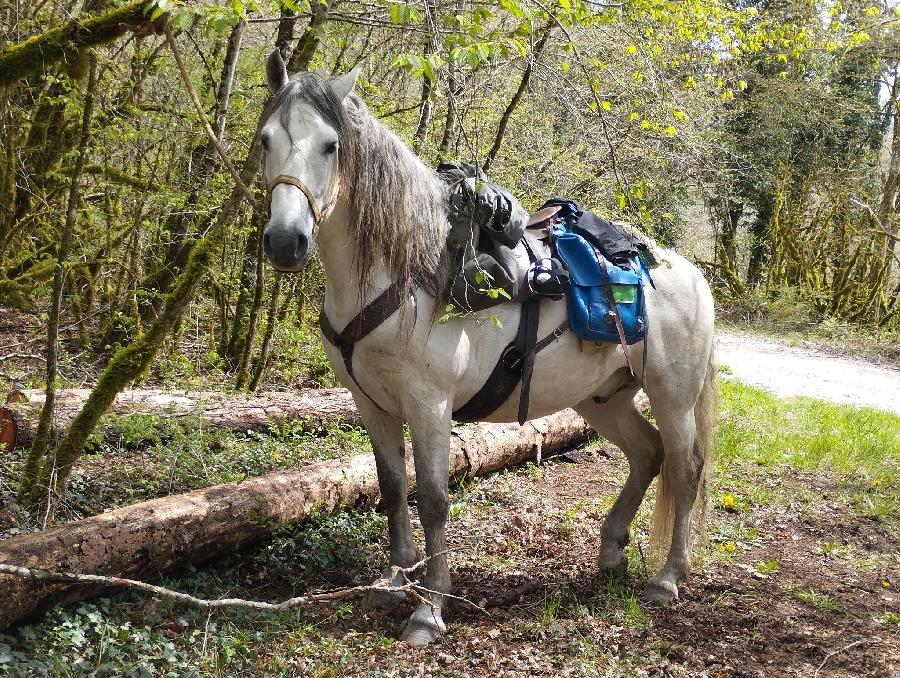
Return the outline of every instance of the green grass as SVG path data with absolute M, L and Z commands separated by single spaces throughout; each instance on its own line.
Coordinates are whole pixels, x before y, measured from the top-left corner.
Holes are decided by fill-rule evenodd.
M 826 594 L 817 592 L 811 589 L 806 589 L 796 588 L 789 591 L 792 596 L 802 602 L 823 612 L 841 611 L 845 608 L 840 602 L 835 600 Z
M 734 487 L 735 506 L 739 511 L 746 500 L 761 503 L 772 499 L 778 488 L 758 483 L 747 483 L 748 463 L 757 466 L 764 476 L 787 469 L 829 473 L 837 479 L 841 491 L 861 513 L 895 521 L 900 520 L 900 417 L 874 409 L 825 402 L 809 398 L 781 399 L 765 391 L 724 379 L 721 383 L 721 413 L 716 442 L 719 484 Z M 820 493 L 813 488 L 807 490 L 791 487 L 792 500 L 803 502 L 815 501 Z
M 359 601 L 278 615 L 233 610 L 212 615 L 132 592 L 52 611 L 42 622 L 0 637 L 0 675 L 174 675 L 219 674 L 343 675 L 347 667 L 361 668 L 374 655 L 378 666 L 391 664 L 387 651 L 398 630 L 388 622 L 369 630 L 360 620 Z M 747 555 L 760 544 L 755 507 L 781 503 L 802 507 L 821 500 L 819 471 L 826 473 L 831 500 L 841 500 L 848 509 L 896 521 L 900 504 L 900 417 L 872 410 L 805 399 L 782 399 L 732 381 L 722 383 L 721 418 L 716 442 L 719 468 L 712 482 L 716 518 L 710 526 L 713 562 L 750 562 L 759 573 L 778 581 L 779 562 L 763 554 Z M 120 500 L 246 476 L 367 449 L 366 437 L 359 430 L 334 427 L 287 426 L 268 434 L 234 435 L 177 426 L 166 428 L 153 421 L 136 419 L 117 423 L 123 445 L 112 451 L 98 441 L 95 469 L 107 462 L 106 475 L 98 472 L 75 487 L 94 510 L 111 497 Z M 166 578 L 163 584 L 201 596 L 242 595 L 275 600 L 312 588 L 340 587 L 373 580 L 383 560 L 384 518 L 374 512 L 349 511 L 319 516 L 301 525 L 280 526 L 269 540 L 218 562 Z M 537 641 L 566 639 L 556 657 L 560 667 L 591 665 L 616 675 L 658 660 L 665 647 L 651 633 L 653 622 L 637 596 L 635 584 L 646 576 L 636 545 L 642 540 L 638 533 L 629 548 L 629 577 L 602 580 L 596 595 L 585 596 L 572 586 L 551 589 L 532 605 L 523 604 L 502 631 Z M 530 465 L 485 479 L 459 481 L 454 488 L 451 511 L 454 520 L 498 520 L 498 509 L 518 506 L 522 487 L 510 479 L 539 477 L 547 468 Z M 575 540 L 600 524 L 579 519 L 579 511 L 603 512 L 613 496 L 571 503 L 550 514 L 545 528 Z M 821 612 L 841 613 L 843 603 L 804 582 L 783 590 L 785 595 Z M 520 547 L 510 539 L 500 551 L 472 559 L 487 575 L 521 568 Z M 879 560 L 862 560 L 835 536 L 820 546 L 822 559 L 844 559 L 851 567 L 871 574 L 883 566 Z M 583 631 L 593 625 L 621 628 L 642 638 L 640 645 L 624 644 L 612 653 Z M 453 633 L 484 635 L 479 621 L 467 626 L 457 622 Z M 877 621 L 889 630 L 900 624 L 895 613 L 879 613 Z M 609 480 L 623 481 L 626 466 L 619 463 Z M 737 594 L 724 591 L 714 607 Z M 135 441 L 145 441 L 143 449 L 131 449 Z M 158 439 L 148 435 L 148 428 L 161 432 Z
M 723 381 L 720 386 L 724 414 L 718 430 L 717 453 L 720 460 L 749 459 L 762 465 L 786 464 L 800 470 L 828 470 L 841 474 L 867 474 L 869 478 L 896 481 L 900 468 L 900 417 L 870 408 L 862 408 L 825 402 L 808 398 L 781 399 L 767 392 L 732 381 Z

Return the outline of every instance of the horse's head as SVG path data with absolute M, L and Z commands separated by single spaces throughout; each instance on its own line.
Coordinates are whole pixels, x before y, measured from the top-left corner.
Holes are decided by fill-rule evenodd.
M 299 74 L 290 79 L 280 53 L 277 49 L 267 58 L 266 69 L 267 85 L 275 98 L 269 116 L 262 127 L 261 140 L 264 151 L 264 172 L 269 194 L 270 217 L 264 233 L 264 250 L 274 268 L 281 271 L 298 271 L 306 264 L 313 249 L 315 230 L 331 211 L 337 196 L 341 133 L 344 123 L 344 101 L 352 91 L 359 72 L 358 68 L 343 76 L 330 80 L 314 74 Z

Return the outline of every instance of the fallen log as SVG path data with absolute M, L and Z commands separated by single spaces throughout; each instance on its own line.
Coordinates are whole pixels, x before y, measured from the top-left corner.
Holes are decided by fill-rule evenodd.
M 345 389 L 307 389 L 286 392 L 272 391 L 254 395 L 211 391 L 169 391 L 158 389 L 131 389 L 118 394 L 108 413 L 119 415 L 146 414 L 168 419 L 199 419 L 205 426 L 238 431 L 254 430 L 259 431 L 269 430 L 274 426 L 304 418 L 310 418 L 317 422 L 337 420 L 361 426 L 361 420 L 349 392 Z M 29 446 L 33 440 L 45 395 L 43 389 L 11 392 L 0 416 L 0 422 L 9 417 L 17 431 L 17 446 Z M 90 389 L 65 389 L 57 392 L 53 425 L 56 431 L 65 432 L 91 393 Z M 105 432 L 107 439 L 116 435 L 112 425 L 106 425 Z
M 173 569 L 219 557 L 266 537 L 279 524 L 301 520 L 318 511 L 373 503 L 379 496 L 374 457 L 368 453 L 342 459 L 324 461 L 293 470 L 153 500 L 0 542 L 0 563 L 59 572 L 95 573 L 151 580 Z M 591 429 L 571 409 L 524 424 L 482 424 L 455 429 L 450 440 L 450 470 L 454 477 L 479 475 L 562 451 L 585 442 Z M 57 603 L 67 604 L 99 593 L 100 586 L 38 581 L 3 574 L 0 579 L 0 629 L 30 618 Z M 407 475 L 413 480 L 412 451 L 407 447 Z

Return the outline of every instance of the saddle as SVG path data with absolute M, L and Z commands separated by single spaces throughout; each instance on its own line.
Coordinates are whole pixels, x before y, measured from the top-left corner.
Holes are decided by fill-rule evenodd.
M 638 240 L 629 237 L 621 227 L 579 208 L 573 200 L 553 199 L 529 217 L 510 193 L 488 181 L 478 169 L 465 163 L 439 165 L 438 171 L 449 185 L 450 227 L 448 242 L 452 276 L 448 284 L 448 299 L 465 311 L 481 310 L 511 300 L 522 304 L 516 338 L 506 346 L 482 388 L 451 416 L 459 422 L 482 421 L 507 401 L 520 383 L 518 418 L 520 426 L 527 420 L 531 378 L 537 354 L 570 329 L 584 340 L 621 343 L 630 373 L 635 376 L 626 346 L 646 338 L 647 321 L 642 291 L 643 282 L 652 283 L 643 258 L 649 255 Z M 347 372 L 363 393 L 373 402 L 354 375 L 352 361 L 355 344 L 395 313 L 405 301 L 393 283 L 339 332 L 332 327 L 323 309 L 318 319 L 324 338 L 339 349 Z M 568 298 L 569 318 L 538 342 L 537 336 L 541 299 L 559 300 Z

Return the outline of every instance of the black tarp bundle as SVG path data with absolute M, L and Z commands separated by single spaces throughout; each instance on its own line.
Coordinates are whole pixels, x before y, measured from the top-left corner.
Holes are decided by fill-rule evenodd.
M 450 302 L 459 309 L 467 311 L 482 310 L 516 297 L 518 285 L 518 267 L 514 250 L 524 234 L 529 215 L 508 191 L 488 181 L 486 175 L 478 168 L 467 162 L 440 163 L 437 172 L 448 185 L 449 199 L 448 217 L 450 226 L 448 237 L 452 276 L 449 282 Z
M 589 211 L 582 211 L 576 202 L 566 199 L 554 198 L 547 201 L 542 207 L 557 206 L 562 207 L 557 216 L 565 221 L 568 229 L 582 237 L 602 252 L 605 257 L 617 265 L 628 267 L 632 257 L 639 254 L 647 258 L 649 254 L 644 243 L 633 237 L 620 226 Z

